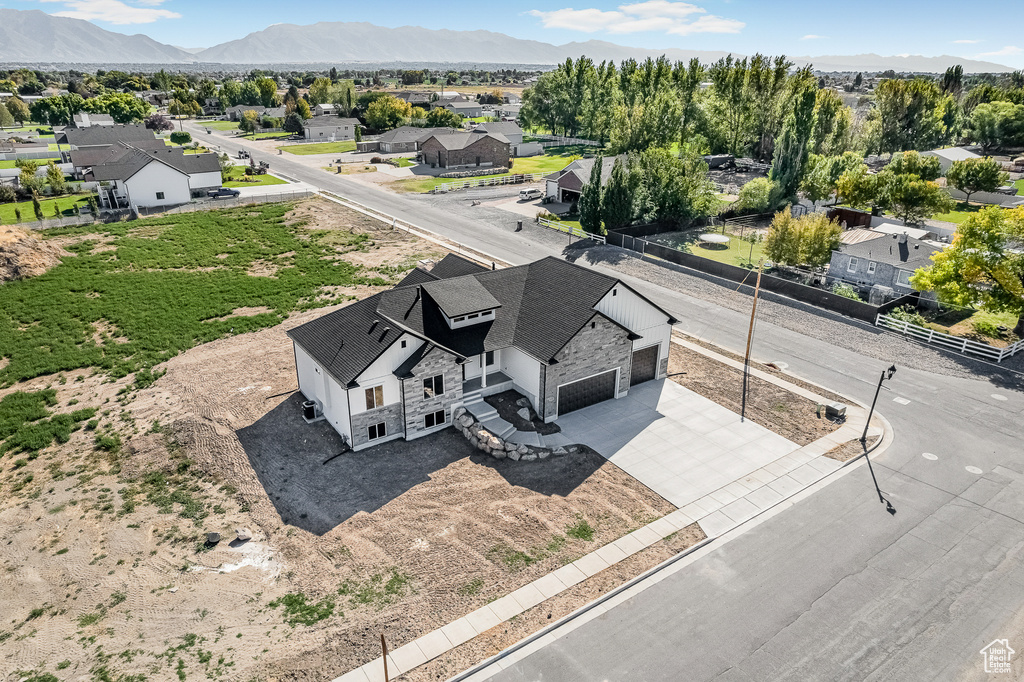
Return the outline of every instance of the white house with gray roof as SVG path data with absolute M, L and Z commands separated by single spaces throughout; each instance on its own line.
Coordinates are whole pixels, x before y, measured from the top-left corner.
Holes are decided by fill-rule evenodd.
M 316 116 L 303 122 L 304 135 L 307 140 L 328 141 L 342 141 L 355 139 L 356 129 L 361 125 L 356 118 L 345 118 L 333 116 Z
M 388 440 L 417 438 L 450 426 L 454 409 L 511 388 L 526 396 L 545 422 L 602 401 L 624 397 L 634 384 L 666 377 L 673 317 L 618 279 L 551 257 L 517 267 L 491 271 L 456 255 L 448 255 L 430 269 L 415 268 L 399 285 L 290 330 L 300 392 L 315 405 L 315 417 L 326 419 L 357 450 Z
M 180 205 L 188 202 L 195 196 L 200 196 L 207 191 L 222 186 L 219 162 L 216 154 L 184 154 L 181 147 L 144 148 L 127 142 L 119 142 L 104 150 L 86 150 L 92 157 L 79 156 L 74 163 L 90 164 L 80 167 L 85 181 L 98 183 L 97 191 L 100 205 L 105 208 L 144 208 Z

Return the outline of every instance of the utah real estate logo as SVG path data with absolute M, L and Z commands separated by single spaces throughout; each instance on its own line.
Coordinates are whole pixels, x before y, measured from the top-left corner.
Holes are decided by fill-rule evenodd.
M 1008 639 L 996 639 L 986 646 L 980 652 L 984 658 L 984 672 L 988 674 L 999 674 L 1011 672 L 1011 661 L 1012 657 L 1015 652 L 1008 644 Z

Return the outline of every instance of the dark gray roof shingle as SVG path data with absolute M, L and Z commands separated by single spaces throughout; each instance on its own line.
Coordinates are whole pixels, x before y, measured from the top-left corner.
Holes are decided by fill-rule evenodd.
M 478 282 L 474 276 L 469 275 L 462 277 L 456 277 L 423 284 L 422 288 L 448 317 L 452 318 L 480 312 L 497 308 L 501 306 L 498 300 Z
M 888 264 L 903 270 L 913 270 L 931 265 L 930 255 L 942 250 L 921 240 L 908 237 L 903 241 L 899 238 L 903 235 L 893 235 L 889 237 L 884 237 L 841 246 L 840 251 L 845 254 L 856 257 Z

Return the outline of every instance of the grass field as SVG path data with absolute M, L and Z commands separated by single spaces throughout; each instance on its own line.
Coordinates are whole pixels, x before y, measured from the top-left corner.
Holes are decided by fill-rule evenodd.
M 1024 196 L 1024 179 L 1020 179 L 1015 182 L 1014 185 L 1016 187 L 1018 196 Z
M 958 224 L 962 223 L 969 217 L 986 207 L 982 204 L 972 204 L 968 205 L 958 201 L 954 210 L 949 213 L 932 215 L 932 219 L 942 221 Z
M 265 139 L 277 139 L 289 137 L 293 134 L 291 133 L 283 131 L 274 132 L 258 133 L 249 135 L 245 135 L 246 139 L 264 140 Z
M 16 168 L 16 160 L 0 160 L 0 169 L 11 169 Z
M 551 173 L 564 167 L 576 156 L 573 152 L 565 153 L 556 153 L 537 156 L 518 158 L 514 160 L 513 170 L 509 172 L 477 177 L 492 178 L 517 174 L 542 173 Z M 440 184 L 458 181 L 450 178 L 437 178 L 429 176 L 399 180 L 387 186 L 399 192 L 429 192 Z M 552 148 L 557 150 L 562 148 Z
M 278 324 L 290 311 L 314 308 L 333 302 L 317 298 L 322 287 L 359 284 L 386 285 L 382 278 L 361 275 L 362 267 L 334 258 L 340 245 L 358 248 L 369 240 L 365 234 L 305 230 L 300 240 L 297 225 L 285 225 L 283 218 L 292 204 L 282 203 L 169 216 L 165 218 L 47 231 L 47 236 L 103 235 L 102 240 L 88 239 L 64 246 L 77 255 L 38 277 L 4 284 L 4 304 L 0 310 L 0 347 L 10 363 L 0 371 L 0 385 L 60 371 L 93 366 L 116 377 L 147 368 L 201 343 Z M 272 312 L 221 319 L 239 307 L 267 307 Z M 120 339 L 116 342 L 103 338 L 100 329 Z M 249 271 L 254 268 L 272 276 L 255 276 Z
M 303 144 L 276 147 L 281 150 L 287 153 L 298 155 L 309 155 L 350 152 L 356 150 L 356 143 L 352 140 L 347 141 L 319 143 Z
M 250 176 L 254 181 L 245 181 L 241 179 L 245 177 L 244 170 L 245 166 L 233 166 L 229 172 L 230 181 L 224 182 L 223 186 L 228 187 L 246 187 L 287 184 L 286 181 L 268 174 Z
M 691 254 L 731 265 L 742 267 L 755 267 L 759 260 L 763 255 L 764 242 L 755 243 L 751 250 L 751 244 L 731 235 L 729 243 L 723 245 L 713 244 L 704 244 L 699 241 L 700 230 L 687 230 L 687 231 L 664 233 L 645 238 L 649 241 L 678 249 Z
M 54 217 L 54 204 L 58 204 L 63 216 L 78 216 L 78 207 L 87 204 L 86 195 L 65 195 L 65 196 L 48 199 L 41 199 L 40 203 L 45 220 Z M 0 224 L 16 224 L 15 208 L 21 211 L 22 222 L 35 222 L 35 216 L 31 200 L 14 203 L 0 204 Z
M 197 122 L 198 125 L 215 130 L 224 131 L 233 130 L 237 130 L 239 126 L 239 122 L 231 121 L 217 120 L 215 121 L 205 121 Z

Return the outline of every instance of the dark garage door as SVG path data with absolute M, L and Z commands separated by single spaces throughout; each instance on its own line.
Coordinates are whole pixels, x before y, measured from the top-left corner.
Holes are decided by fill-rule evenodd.
M 612 370 L 608 372 L 575 382 L 560 386 L 558 390 L 558 412 L 560 416 L 611 398 L 615 397 L 616 371 Z
M 657 375 L 657 368 L 659 352 L 659 346 L 657 345 L 635 351 L 632 356 L 630 386 L 655 379 Z

